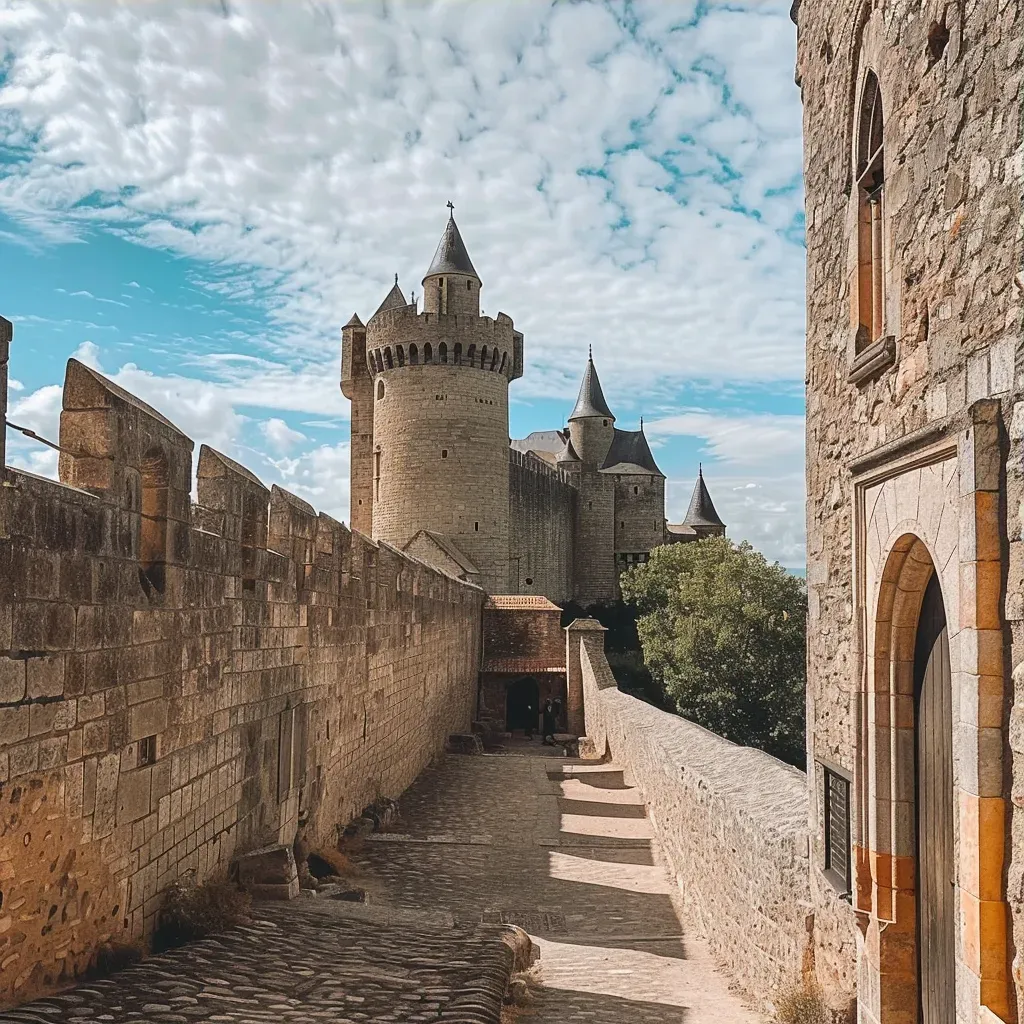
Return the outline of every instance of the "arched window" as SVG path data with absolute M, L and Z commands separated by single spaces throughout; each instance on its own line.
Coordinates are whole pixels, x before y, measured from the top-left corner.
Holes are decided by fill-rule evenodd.
M 858 294 L 859 326 L 856 347 L 858 351 L 884 337 L 884 215 L 884 123 L 882 98 L 878 80 L 874 72 L 869 71 L 866 76 L 860 104 L 855 172 L 858 201 Z
M 448 358 L 447 343 L 443 342 L 439 346 L 439 360 L 441 364 L 447 364 Z
M 467 279 L 467 291 L 471 291 L 472 287 L 472 285 L 471 280 Z
M 140 563 L 140 579 L 147 591 L 152 588 L 162 592 L 164 588 L 167 540 L 168 487 L 169 477 L 167 459 L 161 450 L 155 448 L 149 450 L 143 458 L 140 469 L 141 483 L 141 517 L 139 559 Z
M 405 366 L 405 355 L 404 348 L 401 344 L 396 347 L 397 362 L 399 367 Z
M 453 352 L 453 363 L 456 365 L 461 365 L 462 351 L 461 343 L 456 343 Z
M 471 367 L 475 365 L 476 352 L 476 348 L 475 344 L 471 344 L 467 349 L 466 358 L 467 365 Z
M 433 362 L 432 345 L 429 342 L 424 344 L 423 359 L 424 364 L 429 364 Z
M 507 359 L 507 352 L 502 352 L 500 367 L 499 368 L 500 372 L 504 372 L 506 367 Z
M 415 343 L 409 345 L 409 361 L 410 365 L 418 365 L 419 360 L 418 349 Z
M 481 361 L 480 365 L 481 369 L 486 369 L 487 364 L 488 360 L 488 348 L 486 345 L 482 347 L 481 357 Z
M 393 369 L 394 367 L 392 352 L 390 347 L 386 347 L 384 351 L 385 360 L 385 364 L 387 369 Z
M 378 381 L 377 388 L 377 394 L 376 396 L 378 400 L 383 399 L 385 392 L 385 385 L 383 380 Z
M 493 372 L 496 369 L 499 355 L 499 351 L 496 347 L 493 352 L 490 364 L 490 368 Z

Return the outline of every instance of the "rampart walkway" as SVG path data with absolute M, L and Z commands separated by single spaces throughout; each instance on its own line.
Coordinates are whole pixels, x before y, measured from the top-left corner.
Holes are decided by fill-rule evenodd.
M 527 976 L 533 1000 L 513 1017 L 523 1024 L 751 1024 L 757 1020 L 728 989 L 699 944 L 683 938 L 673 903 L 673 884 L 661 866 L 644 807 L 615 767 L 566 760 L 536 743 L 507 755 L 451 756 L 424 772 L 402 799 L 400 832 L 376 834 L 351 854 L 369 898 L 364 906 L 320 898 L 259 905 L 253 925 L 146 961 L 106 981 L 94 982 L 0 1015 L 2 1022 L 151 1022 L 163 1024 L 330 1021 L 334 1024 L 447 1021 L 451 1024 L 496 1024 L 512 954 L 491 924 L 510 923 L 527 929 L 541 955 Z
M 375 835 L 367 845 L 363 862 L 370 878 L 382 887 L 387 899 L 403 907 L 445 909 L 462 925 L 499 920 L 524 927 L 542 954 L 530 975 L 535 1002 L 521 1012 L 521 1020 L 549 1024 L 701 1024 L 711 1022 L 744 1024 L 758 1020 L 728 989 L 700 944 L 683 938 L 672 896 L 674 886 L 661 864 L 643 804 L 616 768 L 542 755 L 549 750 L 536 743 L 505 756 L 448 757 L 437 768 L 428 768 L 402 800 L 402 835 Z

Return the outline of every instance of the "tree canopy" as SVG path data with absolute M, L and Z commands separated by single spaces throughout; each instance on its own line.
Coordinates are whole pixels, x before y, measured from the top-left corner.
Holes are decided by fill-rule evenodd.
M 635 605 L 639 614 L 638 630 L 645 661 L 681 715 L 737 743 L 757 747 L 794 765 L 804 764 L 806 591 L 804 581 L 793 576 L 777 563 L 771 564 L 747 542 L 737 545 L 723 537 L 655 548 L 648 562 L 632 568 L 621 576 L 622 597 Z

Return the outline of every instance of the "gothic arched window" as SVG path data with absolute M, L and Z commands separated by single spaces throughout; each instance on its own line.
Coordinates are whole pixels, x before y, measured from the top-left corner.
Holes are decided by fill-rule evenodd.
M 875 72 L 868 71 L 860 103 L 855 170 L 858 201 L 858 272 L 857 276 L 859 323 L 857 346 L 858 351 L 884 337 L 884 259 L 883 254 L 884 222 L 884 123 L 881 91 Z

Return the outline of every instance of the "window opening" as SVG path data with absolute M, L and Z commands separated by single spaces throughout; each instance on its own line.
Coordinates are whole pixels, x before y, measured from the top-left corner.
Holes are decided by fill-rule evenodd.
M 529 586 L 533 584 L 533 578 L 531 577 L 527 577 L 525 581 L 526 585 Z
M 424 344 L 423 359 L 424 364 L 428 364 L 433 362 L 433 353 L 431 344 L 429 342 Z
M 377 399 L 379 400 L 383 399 L 385 392 L 385 386 L 383 380 L 378 381 L 377 390 Z
M 441 454 L 441 458 L 443 459 L 447 459 L 448 457 L 448 450 L 446 449 L 442 449 Z
M 442 364 L 447 364 L 448 360 L 448 352 L 446 343 L 442 342 L 439 346 L 439 359 Z
M 418 353 L 418 347 L 414 344 L 410 344 L 409 349 L 409 361 L 410 365 L 418 365 L 419 360 Z
M 869 71 L 866 77 L 861 101 L 857 153 L 856 182 L 858 201 L 858 294 L 859 326 L 856 347 L 858 351 L 884 336 L 884 261 L 883 254 L 884 232 L 884 119 L 881 92 L 876 74 Z
M 474 531 L 477 532 L 479 531 L 479 522 L 475 522 L 474 525 Z
M 146 737 L 138 741 L 137 756 L 137 765 L 141 767 L 153 764 L 157 759 L 157 738 L 155 734 Z
M 824 768 L 825 871 L 828 878 L 843 893 L 851 892 L 850 823 L 849 793 L 850 789 L 849 780 L 828 768 Z
M 381 469 L 382 453 L 379 449 L 374 452 L 374 496 L 375 500 L 379 500 Z

